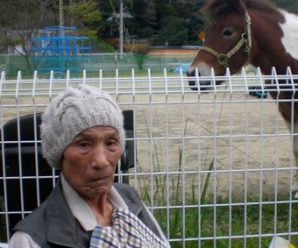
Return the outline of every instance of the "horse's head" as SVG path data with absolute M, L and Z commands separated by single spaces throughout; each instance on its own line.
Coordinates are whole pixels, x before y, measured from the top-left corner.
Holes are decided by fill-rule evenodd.
M 248 61 L 251 45 L 251 21 L 244 3 L 245 0 L 211 0 L 206 3 L 202 10 L 206 15 L 207 19 L 207 23 L 205 27 L 205 39 L 204 44 L 200 49 L 189 69 L 187 75 L 192 77 L 196 76 L 196 72 L 200 76 L 209 76 L 213 67 L 215 75 L 224 75 L 228 67 L 232 74 L 238 72 L 244 64 Z M 208 81 L 200 81 L 200 89 L 202 90 L 210 88 L 212 82 Z M 195 86 L 191 89 L 195 89 L 196 82 L 192 80 L 188 82 L 190 86 Z M 222 82 L 217 82 L 215 83 L 219 84 Z

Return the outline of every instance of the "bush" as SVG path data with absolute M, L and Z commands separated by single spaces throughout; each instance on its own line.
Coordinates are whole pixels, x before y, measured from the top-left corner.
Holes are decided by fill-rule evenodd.
M 188 30 L 186 26 L 187 23 L 184 19 L 176 17 L 167 17 L 162 20 L 162 26 L 160 31 L 159 32 L 159 36 L 161 40 L 164 44 L 166 43 L 171 46 L 181 46 L 187 43 L 187 38 Z
M 132 49 L 133 55 L 133 59 L 134 61 L 137 65 L 139 70 L 143 70 L 144 63 L 148 56 L 148 49 L 150 48 L 150 44 L 146 42 L 145 43 L 141 43 L 134 47 L 133 51 Z

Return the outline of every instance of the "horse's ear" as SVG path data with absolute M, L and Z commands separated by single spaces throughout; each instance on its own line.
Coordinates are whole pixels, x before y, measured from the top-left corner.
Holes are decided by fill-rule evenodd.
M 234 9 L 235 10 L 241 10 L 243 8 L 245 0 L 231 0 L 229 1 L 232 6 Z
M 247 0 L 230 0 L 230 4 L 231 4 L 233 9 L 239 13 L 242 14 L 245 12 L 246 7 L 245 7 L 247 3 Z
M 229 1 L 232 6 L 236 8 L 238 8 L 240 5 L 241 0 L 231 0 Z
M 206 4 L 205 4 L 201 10 L 202 13 L 205 13 L 205 17 L 224 16 L 231 12 L 237 12 L 242 15 L 245 11 L 245 3 L 243 3 L 249 0 L 207 0 Z
M 216 7 L 224 9 L 227 8 L 232 9 L 230 8 L 239 9 L 237 8 L 241 7 L 242 3 L 243 0 L 211 0 L 210 2 L 209 0 L 209 5 L 213 6 L 214 9 Z

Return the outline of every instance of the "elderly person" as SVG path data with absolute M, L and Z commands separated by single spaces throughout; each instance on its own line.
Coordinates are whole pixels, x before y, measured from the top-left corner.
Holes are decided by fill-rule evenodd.
M 113 183 L 116 166 L 124 148 L 125 140 L 125 133 L 123 127 L 123 117 L 120 108 L 107 93 L 85 85 L 81 85 L 77 88 L 68 88 L 57 96 L 47 107 L 42 117 L 41 131 L 42 149 L 43 155 L 51 167 L 61 170 L 60 177 L 56 186 L 44 203 L 14 227 L 12 237 L 9 243 L 10 248 L 22 248 L 73 247 L 77 248 L 90 247 L 142 247 L 146 248 L 169 247 L 169 244 L 152 214 L 146 208 L 133 188 L 125 184 L 119 184 Z

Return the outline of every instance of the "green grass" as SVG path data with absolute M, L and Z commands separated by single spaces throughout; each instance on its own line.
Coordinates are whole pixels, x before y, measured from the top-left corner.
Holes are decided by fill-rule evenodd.
M 190 63 L 193 58 L 186 55 L 182 57 L 178 55 L 178 56 L 171 55 L 167 57 L 166 55 L 144 55 L 134 54 L 123 54 L 122 58 L 118 57 L 118 67 L 115 58 L 115 54 L 104 54 L 98 55 L 94 54 L 88 57 L 88 60 L 83 62 L 83 65 L 77 65 L 80 69 L 72 68 L 71 78 L 82 77 L 83 68 L 85 68 L 88 74 L 88 77 L 98 77 L 99 68 L 102 68 L 107 77 L 114 76 L 116 68 L 119 67 L 119 76 L 123 77 L 127 76 L 131 76 L 131 68 L 135 68 L 135 72 L 137 76 L 147 75 L 147 68 L 151 68 L 151 72 L 158 75 L 163 73 L 163 68 L 168 68 L 170 73 L 173 64 Z M 22 71 L 22 78 L 31 79 L 33 74 L 33 69 L 28 68 L 26 60 L 23 56 L 13 55 L 0 55 L 0 66 L 4 67 L 6 74 L 6 79 L 16 79 L 18 71 Z M 49 72 L 44 74 L 41 70 L 38 78 L 49 78 Z M 65 78 L 65 73 L 60 73 L 56 70 L 55 78 Z
M 262 200 L 250 194 L 244 202 L 244 196 L 240 199 L 234 198 L 230 199 L 216 198 L 207 193 L 210 178 L 207 174 L 201 188 L 201 193 L 199 198 L 195 191 L 189 190 L 182 197 L 183 187 L 180 176 L 165 180 L 165 176 L 156 176 L 153 181 L 155 190 L 151 195 L 149 190 L 150 186 L 143 182 L 141 194 L 147 205 L 159 206 L 159 209 L 154 210 L 154 214 L 165 234 L 169 234 L 169 238 L 171 243 L 171 247 L 176 248 L 185 247 L 190 248 L 201 247 L 205 248 L 224 247 L 241 248 L 245 247 L 250 248 L 268 248 L 274 234 L 291 233 L 298 233 L 298 203 L 288 203 L 288 195 L 283 196 L 279 195 L 277 200 L 264 196 Z M 287 235 L 283 238 L 290 239 L 294 245 L 298 246 L 298 235 Z M 183 151 L 179 149 L 179 161 L 182 159 Z M 167 192 L 167 182 L 170 184 L 171 192 Z M 213 169 L 213 160 L 209 166 L 210 173 Z M 189 180 L 188 183 L 194 186 L 194 181 Z
M 154 214 L 165 234 L 169 235 L 169 239 L 173 248 L 185 247 L 190 248 L 200 247 L 204 248 L 215 247 L 223 248 L 227 247 L 238 248 L 269 248 L 270 243 L 274 234 L 298 232 L 298 203 L 288 203 L 288 195 L 283 196 L 279 194 L 276 200 L 269 196 L 265 196 L 261 199 L 252 195 L 244 196 L 240 199 L 234 198 L 230 199 L 228 198 L 224 199 L 219 197 L 215 199 L 212 194 L 208 193 L 208 189 L 210 185 L 210 176 L 214 168 L 214 160 L 210 161 L 208 167 L 208 172 L 201 184 L 201 190 L 199 194 L 195 190 L 195 179 L 186 181 L 188 185 L 183 185 L 181 165 L 182 165 L 184 153 L 183 149 L 179 147 L 177 153 L 178 169 L 181 173 L 175 177 L 170 177 L 166 179 L 166 175 L 162 176 L 154 176 L 153 182 L 155 191 L 150 196 L 150 182 L 145 180 L 140 180 L 141 189 L 141 194 L 147 205 L 160 206 L 164 208 L 154 210 Z M 287 235 L 283 237 L 290 240 L 294 245 L 298 246 L 298 235 Z M 161 171 L 160 160 L 157 155 L 153 162 L 153 167 L 155 171 Z M 183 191 L 183 186 L 189 186 L 193 190 Z M 154 143 L 154 151 L 158 151 L 158 146 Z M 185 125 L 184 135 L 186 132 L 188 119 Z M 171 191 L 166 195 L 168 188 Z
M 200 208 L 196 206 L 184 209 L 180 207 L 170 209 L 168 216 L 166 210 L 157 210 L 154 213 L 163 230 L 167 232 L 167 215 L 169 218 L 169 227 L 170 239 L 181 239 L 185 238 L 185 247 L 202 247 L 206 248 L 211 247 L 220 247 L 228 247 L 243 248 L 245 243 L 247 248 L 265 247 L 269 247 L 272 236 L 259 238 L 258 234 L 268 234 L 289 232 L 290 227 L 292 232 L 298 232 L 298 203 L 290 205 L 287 203 L 267 204 L 263 204 L 267 202 L 262 202 L 262 206 L 258 203 L 244 207 L 240 204 L 235 206 L 201 206 Z M 183 247 L 183 241 L 171 241 L 171 247 Z M 291 236 L 291 243 L 298 245 L 298 236 Z M 291 207 L 292 211 L 292 223 L 289 222 L 289 211 Z M 251 235 L 255 237 L 243 237 Z M 193 239 L 194 241 L 189 241 L 186 239 Z M 199 246 L 198 239 L 201 241 Z M 254 202 L 250 199 L 250 203 Z M 183 214 L 185 217 L 183 220 Z
M 177 204 L 177 208 L 155 210 L 154 215 L 160 224 L 162 229 L 167 233 L 167 223 L 169 218 L 169 232 L 171 240 L 177 239 L 180 241 L 172 241 L 170 246 L 174 248 L 183 247 L 183 242 L 187 248 L 201 247 L 206 248 L 216 247 L 222 248 L 226 247 L 239 248 L 243 248 L 245 243 L 247 248 L 254 248 L 259 247 L 259 241 L 261 245 L 260 247 L 269 247 L 272 236 L 260 238 L 256 237 L 242 237 L 252 235 L 257 236 L 261 234 L 281 233 L 288 232 L 290 227 L 292 232 L 298 232 L 298 203 L 294 203 L 290 207 L 288 203 L 266 204 L 264 200 L 261 205 L 257 203 L 245 207 L 240 204 L 236 206 L 216 206 L 218 207 L 204 205 L 200 207 L 196 206 L 191 207 L 192 199 L 188 208 L 183 209 Z M 5 227 L 2 222 L 0 226 L 0 242 L 6 240 Z M 298 242 L 298 235 L 291 235 L 291 242 L 297 246 Z M 292 223 L 289 222 L 289 218 L 290 208 L 292 216 Z M 253 199 L 248 199 L 250 204 L 254 202 Z M 262 218 L 260 218 L 260 210 L 262 210 Z M 227 201 L 216 202 L 218 203 L 227 203 Z M 181 241 L 184 237 L 186 241 Z M 286 235 L 284 238 L 289 239 Z M 276 215 L 276 222 L 274 221 Z M 193 241 L 187 239 L 193 239 Z M 199 238 L 200 244 L 198 242 Z
M 241 199 L 234 198 L 230 199 L 228 198 L 224 199 L 219 197 L 215 199 L 208 189 L 210 185 L 210 176 L 214 169 L 212 159 L 207 166 L 209 171 L 200 185 L 200 192 L 195 192 L 196 178 L 187 181 L 182 180 L 183 174 L 181 168 L 183 161 L 184 152 L 183 148 L 178 147 L 177 152 L 178 170 L 181 174 L 172 177 L 165 175 L 154 176 L 153 180 L 145 180 L 139 179 L 139 183 L 141 191 L 141 195 L 148 206 L 159 206 L 159 208 L 154 210 L 154 214 L 162 229 L 168 237 L 173 248 L 185 247 L 190 248 L 200 247 L 205 248 L 213 248 L 217 247 L 222 248 L 228 247 L 235 248 L 268 248 L 274 234 L 289 234 L 282 237 L 291 241 L 298 248 L 298 236 L 290 233 L 298 233 L 298 203 L 288 203 L 289 195 L 278 195 L 277 199 L 271 196 L 265 196 L 261 199 L 257 196 L 253 194 L 241 197 Z M 153 171 L 161 171 L 160 168 L 166 167 L 161 164 L 163 160 L 159 158 L 159 148 L 155 141 L 153 144 L 153 154 L 155 158 L 152 162 Z M 186 133 L 188 121 L 188 118 L 185 123 L 183 138 Z M 183 181 L 187 184 L 183 186 Z M 142 168 L 141 164 L 138 168 Z

